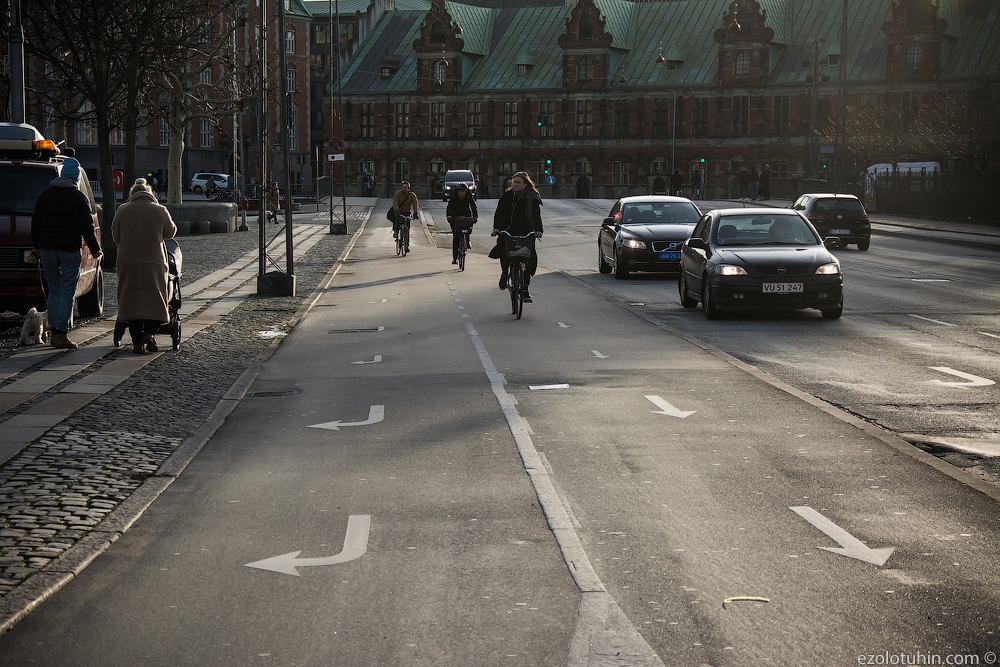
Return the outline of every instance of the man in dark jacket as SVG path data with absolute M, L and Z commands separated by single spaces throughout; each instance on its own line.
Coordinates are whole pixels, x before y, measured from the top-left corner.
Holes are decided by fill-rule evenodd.
M 52 181 L 48 188 L 38 196 L 32 218 L 31 229 L 34 254 L 40 257 L 48 289 L 47 306 L 49 324 L 52 330 L 51 346 L 64 349 L 75 349 L 79 346 L 67 337 L 80 273 L 82 241 L 86 242 L 93 258 L 100 259 L 101 249 L 95 234 L 91 208 L 87 196 L 79 190 L 77 185 L 81 172 L 79 162 L 74 158 L 68 158 L 63 163 L 61 175 Z

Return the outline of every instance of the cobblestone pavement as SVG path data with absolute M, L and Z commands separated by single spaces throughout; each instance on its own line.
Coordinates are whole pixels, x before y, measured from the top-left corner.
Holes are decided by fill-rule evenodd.
M 101 525 L 102 521 L 148 480 L 162 474 L 161 466 L 190 437 L 201 428 L 236 381 L 267 351 L 277 333 L 286 330 L 291 318 L 329 272 L 371 210 L 364 206 L 348 209 L 348 235 L 326 235 L 302 257 L 295 257 L 296 297 L 250 296 L 220 321 L 187 340 L 178 351 L 162 353 L 125 382 L 62 421 L 0 468 L 0 629 L 21 602 L 4 604 L 17 590 Z M 258 246 L 258 227 L 251 223 L 250 232 L 179 237 L 184 258 L 182 286 L 227 266 Z M 105 317 L 114 317 L 116 285 L 115 275 L 108 273 Z M 297 223 L 324 224 L 327 219 L 323 213 L 297 215 Z M 126 348 L 108 355 L 109 360 L 131 353 Z M 278 234 L 283 226 L 269 225 L 268 237 Z M 62 385 L 57 385 L 34 401 L 53 395 Z M 6 344 L 0 356 L 10 355 L 13 346 Z

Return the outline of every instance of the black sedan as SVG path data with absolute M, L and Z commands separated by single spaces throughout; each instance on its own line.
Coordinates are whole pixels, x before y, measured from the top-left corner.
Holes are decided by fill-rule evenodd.
M 678 283 L 681 306 L 693 309 L 700 302 L 707 319 L 718 319 L 724 311 L 770 309 L 819 309 L 825 319 L 837 319 L 843 314 L 843 276 L 839 261 L 826 247 L 814 227 L 800 213 L 786 209 L 745 208 L 713 210 L 703 216 L 682 248 L 681 272 Z M 838 241 L 830 238 L 829 243 L 835 247 Z
M 682 244 L 688 237 L 701 215 L 699 210 L 688 198 L 650 195 L 626 197 L 618 200 L 601 226 L 598 243 L 598 268 L 601 273 L 614 273 L 615 278 L 626 278 L 630 272 L 679 272 Z

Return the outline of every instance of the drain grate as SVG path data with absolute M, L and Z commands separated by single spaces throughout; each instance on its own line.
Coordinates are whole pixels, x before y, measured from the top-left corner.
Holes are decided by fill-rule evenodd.
M 250 392 L 247 396 L 256 398 L 277 397 L 294 395 L 299 393 L 298 390 L 286 390 L 284 391 L 272 391 Z
M 380 326 L 376 328 L 355 328 L 351 329 L 331 330 L 328 331 L 328 334 L 348 333 L 359 333 L 380 332 L 384 331 L 384 326 Z

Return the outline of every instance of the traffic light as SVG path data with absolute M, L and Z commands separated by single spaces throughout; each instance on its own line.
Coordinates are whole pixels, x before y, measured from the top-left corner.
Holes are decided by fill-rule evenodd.
M 543 117 L 540 115 L 539 114 L 537 121 L 537 127 L 541 128 L 543 125 Z
M 546 159 L 544 171 L 544 174 L 547 175 L 550 173 L 552 161 L 551 159 Z
M 706 160 L 705 158 L 700 158 L 700 162 L 701 164 L 705 164 Z

